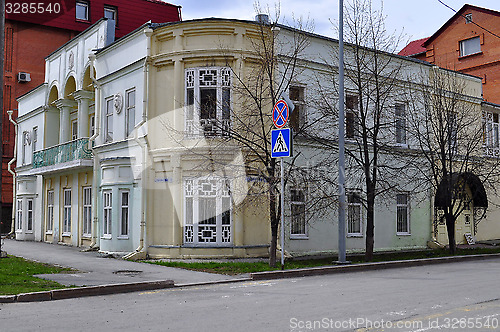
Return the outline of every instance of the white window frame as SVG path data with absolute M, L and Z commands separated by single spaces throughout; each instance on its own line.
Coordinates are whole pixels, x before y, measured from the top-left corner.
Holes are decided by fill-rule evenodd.
M 54 190 L 51 190 L 47 191 L 47 202 L 46 229 L 46 233 L 51 234 L 52 234 L 53 230 L 54 214 Z
M 63 223 L 62 232 L 63 236 L 70 236 L 71 234 L 72 220 L 72 189 L 70 188 L 65 188 L 67 189 L 63 189 Z
M 78 139 L 78 121 L 76 119 L 71 121 L 71 139 L 72 141 Z
M 26 229 L 27 233 L 31 233 L 33 232 L 34 212 L 34 201 L 32 198 L 28 198 L 30 199 L 27 199 L 27 225 Z
M 112 234 L 112 191 L 110 190 L 103 190 L 103 238 L 111 238 Z
M 114 98 L 110 97 L 106 99 L 106 108 L 104 116 L 104 142 L 108 143 L 109 142 L 113 142 L 113 128 Z
M 89 18 L 89 1 L 82 1 L 78 0 L 76 1 L 75 12 L 75 18 L 78 20 L 87 21 L 91 20 Z M 84 15 L 79 17 L 79 7 L 84 10 Z
M 228 67 L 197 67 L 185 69 L 185 129 L 187 137 L 217 137 L 229 135 L 231 123 L 232 83 L 232 70 Z M 211 117 L 203 118 L 202 103 L 202 95 L 203 91 L 213 90 L 215 88 L 215 118 Z M 209 80 L 210 76 L 213 80 Z
M 135 128 L 136 122 L 135 116 L 136 104 L 136 92 L 135 88 L 126 91 L 125 96 L 125 137 L 129 137 Z M 130 97 L 133 96 L 133 103 L 130 102 Z
M 117 23 L 117 8 L 112 6 L 106 5 L 105 4 L 104 9 L 103 17 L 113 20 Z M 106 13 L 112 13 L 112 17 L 110 17 L 106 16 Z M 118 25 L 116 23 L 114 24 Z
M 407 114 L 406 108 L 406 104 L 402 103 L 396 103 L 394 107 L 395 125 L 395 140 L 397 144 L 403 145 L 407 145 L 407 125 L 406 112 Z
M 465 17 L 465 23 L 468 24 L 473 22 L 472 17 L 472 13 L 469 13 L 464 15 Z
M 305 205 L 306 195 L 306 191 L 300 188 L 292 187 L 290 190 L 290 239 L 308 239 L 308 229 L 306 220 Z M 300 212 L 296 213 L 294 212 L 300 209 Z M 299 232 L 295 231 L 300 228 Z
M 346 196 L 347 204 L 346 217 L 347 237 L 363 237 L 363 209 L 360 192 L 354 191 L 352 192 L 348 192 Z M 359 220 L 356 222 L 359 223 L 359 227 L 354 227 L 351 220 L 353 208 L 354 209 L 358 210 Z M 350 198 L 358 197 L 358 202 L 350 202 Z M 359 231 L 354 231 L 356 230 L 352 228 L 359 228 Z
M 500 114 L 491 112 L 483 111 L 483 142 L 484 152 L 485 156 L 494 157 L 500 157 Z
M 83 219 L 82 232 L 82 237 L 88 238 L 91 236 L 92 220 L 92 187 L 82 187 L 82 205 L 83 209 L 82 214 Z
M 120 191 L 119 189 L 120 205 L 120 225 L 119 238 L 128 238 L 129 234 L 130 216 L 130 190 L 126 189 L 121 189 Z M 125 203 L 124 196 L 125 194 L 127 197 L 127 199 Z
M 232 205 L 229 179 L 221 177 L 209 176 L 197 178 L 184 178 L 184 244 L 188 246 L 231 246 L 233 241 L 232 226 Z M 203 206 L 209 207 L 209 203 L 216 204 L 212 206 L 215 216 L 210 215 L 206 219 L 202 220 L 203 216 Z M 211 191 L 207 191 L 210 184 Z
M 37 149 L 37 145 L 38 131 L 38 126 L 34 126 L 32 132 L 32 149 L 34 153 Z
M 345 131 L 344 135 L 346 140 L 350 141 L 354 141 L 359 135 L 359 96 L 353 93 L 346 93 L 345 98 Z M 352 108 L 348 107 L 348 98 L 356 98 L 356 102 Z M 352 133 L 348 132 L 349 126 L 353 126 Z M 352 119 L 350 118 L 352 115 Z
M 410 201 L 409 194 L 405 192 L 401 192 L 396 195 L 396 235 L 411 235 L 410 222 Z M 405 229 L 399 230 L 402 223 L 400 219 L 401 215 L 407 220 L 403 220 Z M 405 202 L 403 202 L 399 199 L 401 195 L 405 197 Z M 402 214 L 399 212 L 405 212 Z
M 18 199 L 17 201 L 16 226 L 16 231 L 22 231 L 23 215 L 23 201 L 22 199 Z
M 481 53 L 481 43 L 480 36 L 476 36 L 474 37 L 459 41 L 460 58 L 461 57 L 463 57 L 467 56 Z
M 90 131 L 90 136 L 93 136 L 95 133 L 95 114 L 91 114 L 93 115 L 90 115 L 89 124 L 90 124 L 90 128 L 89 133 Z
M 305 125 L 306 121 L 306 105 L 305 101 L 306 95 L 306 86 L 298 84 L 290 85 L 289 92 L 289 98 L 293 101 L 294 107 L 290 114 L 290 127 L 293 128 L 294 132 L 299 132 L 301 128 Z M 293 92 L 294 88 L 298 90 L 297 96 Z M 299 112 L 297 117 L 296 112 Z

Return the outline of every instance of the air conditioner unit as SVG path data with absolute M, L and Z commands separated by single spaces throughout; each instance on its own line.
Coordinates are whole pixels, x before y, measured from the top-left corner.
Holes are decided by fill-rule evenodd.
M 19 72 L 17 75 L 18 82 L 30 82 L 31 80 L 30 74 L 25 72 Z

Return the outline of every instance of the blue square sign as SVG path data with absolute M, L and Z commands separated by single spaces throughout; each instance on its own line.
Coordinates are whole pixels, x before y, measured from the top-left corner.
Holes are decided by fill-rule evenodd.
M 292 132 L 290 128 L 285 128 L 281 129 L 275 129 L 271 131 L 272 154 L 271 152 L 272 158 L 289 157 L 292 155 Z

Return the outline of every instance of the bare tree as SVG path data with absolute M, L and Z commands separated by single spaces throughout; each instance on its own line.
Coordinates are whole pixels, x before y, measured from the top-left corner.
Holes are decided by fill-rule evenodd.
M 498 185 L 499 159 L 487 156 L 483 146 L 486 142 L 485 137 L 493 128 L 488 129 L 483 119 L 481 108 L 480 81 L 474 82 L 471 78 L 459 73 L 443 69 L 436 66 L 429 70 L 429 74 L 422 75 L 420 88 L 407 90 L 413 92 L 408 94 L 410 132 L 418 147 L 418 158 L 413 158 L 419 171 L 419 182 L 432 189 L 435 195 L 435 216 L 434 229 L 436 236 L 438 223 L 445 223 L 448 237 L 450 253 L 454 254 L 456 250 L 455 223 L 462 213 L 474 206 L 474 220 L 469 221 L 475 226 L 484 215 L 488 206 L 486 189 L 490 189 L 489 193 L 495 194 L 495 184 Z
M 366 210 L 366 245 L 365 260 L 372 261 L 374 246 L 375 209 L 376 199 L 388 193 L 399 185 L 395 176 L 405 169 L 404 163 L 389 156 L 395 154 L 394 145 L 407 139 L 403 132 L 395 132 L 395 107 L 394 100 L 398 98 L 406 62 L 390 54 L 395 51 L 402 36 L 387 33 L 384 24 L 385 19 L 382 8 L 374 10 L 370 1 L 353 0 L 346 5 L 344 28 L 345 39 L 347 43 L 345 49 L 345 95 L 346 183 L 358 191 L 351 199 L 363 204 Z M 334 77 L 332 77 L 333 87 L 321 86 L 319 93 L 325 115 L 334 123 L 338 121 L 338 111 L 334 96 L 338 94 Z M 338 151 L 336 139 L 326 140 L 320 137 L 316 140 L 333 151 Z M 332 53 L 335 60 L 330 62 L 336 63 L 338 50 L 333 48 Z M 329 155 L 330 163 L 336 163 L 335 157 Z M 332 73 L 337 70 L 332 67 Z M 348 225 L 350 217 L 348 213 Z

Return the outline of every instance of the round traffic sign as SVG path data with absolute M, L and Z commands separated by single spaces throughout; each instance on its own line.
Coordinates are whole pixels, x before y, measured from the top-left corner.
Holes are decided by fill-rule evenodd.
M 272 115 L 273 117 L 273 122 L 274 124 L 278 129 L 284 127 L 288 120 L 289 116 L 289 109 L 287 104 L 283 99 L 279 99 L 276 103 L 273 109 Z

